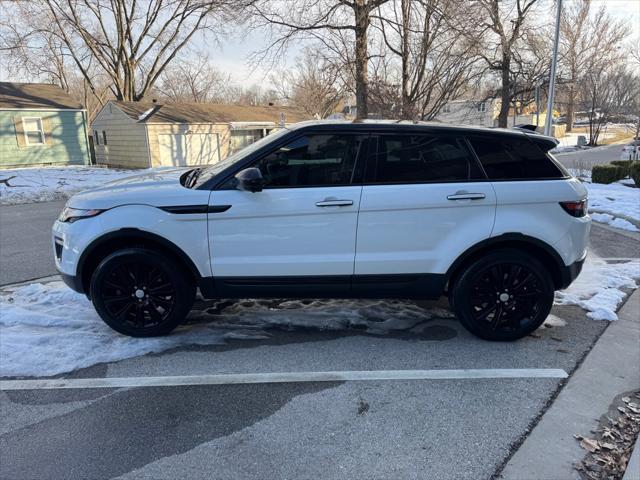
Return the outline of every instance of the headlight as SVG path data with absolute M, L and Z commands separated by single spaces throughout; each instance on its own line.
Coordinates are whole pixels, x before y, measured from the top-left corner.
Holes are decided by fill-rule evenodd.
M 65 207 L 62 211 L 58 219 L 61 222 L 73 223 L 77 220 L 93 217 L 103 212 L 103 210 L 93 209 L 74 209 L 76 208 Z

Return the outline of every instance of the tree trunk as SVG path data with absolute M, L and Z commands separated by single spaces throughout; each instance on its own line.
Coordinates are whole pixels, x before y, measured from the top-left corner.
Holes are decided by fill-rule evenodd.
M 501 72 L 502 76 L 501 103 L 498 119 L 498 127 L 505 128 L 508 126 L 508 120 L 509 108 L 511 101 L 511 90 L 510 67 L 510 55 L 503 53 L 502 65 Z
M 402 119 L 412 119 L 413 115 L 413 110 L 410 104 L 409 83 L 410 83 L 409 74 L 409 40 L 410 30 L 409 26 L 410 22 L 410 16 L 411 0 L 402 0 L 401 4 L 402 16 L 402 55 L 401 59 L 402 63 Z
M 575 88 L 574 84 L 570 84 L 568 88 L 567 108 L 566 115 L 566 132 L 571 132 L 573 127 L 575 106 L 575 99 L 576 95 Z
M 357 118 L 366 119 L 368 115 L 368 69 L 367 32 L 369 21 L 369 10 L 365 0 L 357 0 L 354 2 L 355 24 L 355 64 L 356 98 Z

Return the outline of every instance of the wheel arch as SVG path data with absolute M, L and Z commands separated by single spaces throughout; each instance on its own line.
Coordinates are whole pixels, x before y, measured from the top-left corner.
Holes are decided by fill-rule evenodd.
M 76 270 L 76 274 L 82 286 L 84 292 L 88 294 L 89 290 L 89 284 L 92 274 L 103 259 L 110 254 L 122 248 L 137 246 L 153 249 L 161 252 L 179 262 L 193 277 L 194 282 L 198 283 L 202 277 L 194 263 L 182 249 L 172 242 L 156 234 L 135 228 L 123 228 L 103 235 L 94 240 L 88 245 L 80 256 Z
M 446 284 L 448 290 L 450 285 L 465 268 L 477 259 L 489 252 L 501 248 L 511 248 L 522 250 L 535 256 L 549 271 L 552 277 L 553 283 L 556 289 L 564 288 L 563 269 L 566 268 L 562 259 L 558 252 L 551 246 L 547 243 L 537 238 L 519 233 L 507 233 L 487 239 L 476 244 L 469 248 L 458 257 L 449 268 L 446 273 Z

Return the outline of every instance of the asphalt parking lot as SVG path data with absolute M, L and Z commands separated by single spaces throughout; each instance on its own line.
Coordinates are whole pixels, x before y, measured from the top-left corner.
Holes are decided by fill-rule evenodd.
M 57 377 L 68 379 L 95 379 L 103 388 L 31 389 L 0 391 L 0 479 L 91 479 L 108 478 L 149 479 L 199 478 L 216 479 L 396 478 L 481 479 L 495 477 L 564 384 L 562 376 L 538 377 L 535 372 L 562 371 L 570 376 L 609 324 L 588 319 L 577 306 L 555 306 L 553 325 L 515 343 L 490 343 L 470 336 L 446 310 L 446 302 L 421 302 L 419 307 L 440 313 L 424 322 L 390 333 L 368 333 L 355 325 L 336 332 L 290 324 L 274 326 L 263 339 L 237 339 L 218 346 L 192 346 L 94 366 Z M 638 237 L 594 226 L 590 248 L 597 256 L 615 258 L 637 257 L 640 250 Z M 275 372 L 298 372 L 306 381 L 263 383 L 236 377 L 217 384 L 170 386 L 167 377 L 190 378 L 198 374 L 210 379 L 223 374 L 271 374 Z M 356 376 L 362 371 L 392 372 L 396 380 L 316 380 L 316 372 L 350 372 Z M 402 371 L 439 371 L 452 369 L 464 371 L 460 379 L 407 379 Z M 109 379 L 129 379 L 133 384 L 147 377 L 160 377 L 155 387 L 109 388 Z M 202 302 L 196 308 L 224 312 L 225 304 Z M 499 371 L 515 372 L 515 378 L 494 378 Z M 285 308 L 273 301 L 272 309 Z M 203 321 L 195 313 L 193 322 Z

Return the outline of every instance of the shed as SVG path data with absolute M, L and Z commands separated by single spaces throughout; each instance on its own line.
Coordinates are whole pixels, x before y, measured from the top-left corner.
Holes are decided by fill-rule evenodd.
M 198 103 L 169 103 L 109 101 L 96 116 L 92 124 L 97 163 L 114 167 L 137 168 L 198 165 L 216 163 L 235 151 L 264 136 L 283 125 L 311 119 L 312 117 L 291 107 L 269 106 L 250 106 Z
M 20 83 L 0 82 L 0 168 L 52 165 L 85 165 L 90 163 L 90 152 L 87 125 L 87 113 L 83 106 L 57 85 L 38 83 Z

